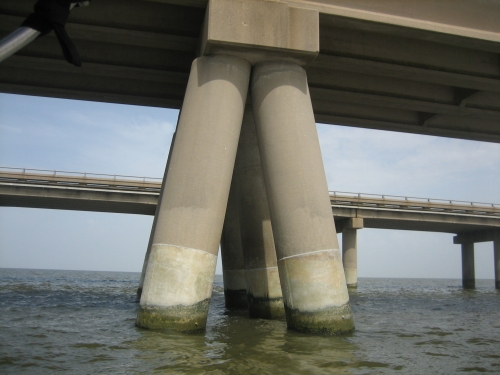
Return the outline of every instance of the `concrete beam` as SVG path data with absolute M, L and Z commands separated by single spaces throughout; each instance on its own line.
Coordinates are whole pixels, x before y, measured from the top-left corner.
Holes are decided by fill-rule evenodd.
M 481 41 L 500 42 L 500 30 L 496 16 L 500 11 L 498 2 L 494 0 L 489 0 L 478 3 L 467 0 L 444 0 L 437 2 L 429 0 L 407 0 L 403 2 L 396 0 L 355 1 L 349 0 L 331 0 L 327 1 L 309 0 L 281 0 L 292 6 L 303 7 L 316 10 L 326 19 L 342 19 L 373 24 L 378 24 L 381 29 L 392 31 L 397 28 L 403 29 L 402 33 L 418 36 L 424 32 L 428 34 L 434 34 L 434 39 L 440 39 L 451 40 L 445 36 L 471 39 L 469 43 Z M 173 4 L 179 4 L 201 8 L 206 8 L 208 0 L 143 0 L 146 1 Z
M 393 229 L 400 230 L 412 230 L 450 233 L 455 234 L 458 232 L 471 232 L 500 228 L 500 221 L 498 216 L 475 214 L 467 214 L 458 212 L 454 213 L 450 212 L 430 211 L 403 209 L 398 209 L 370 207 L 352 207 L 332 206 L 332 211 L 336 221 L 340 222 L 345 219 L 358 217 L 363 219 L 363 227 L 368 228 Z
M 474 243 L 494 241 L 497 237 L 500 232 L 500 229 L 497 230 L 493 229 L 488 230 L 484 230 L 471 232 L 461 233 L 453 238 L 453 243 L 456 244 Z
M 290 6 L 284 2 L 256 0 L 236 1 L 230 0 L 210 0 L 206 11 L 204 25 L 203 25 L 199 55 L 224 54 L 229 54 L 241 57 L 254 64 L 258 62 L 274 60 L 288 61 L 302 65 L 307 65 L 319 54 L 319 13 L 314 10 Z
M 32 185 L 32 186 L 9 184 L 1 184 L 0 189 L 0 206 L 70 210 L 133 214 L 150 215 L 154 215 L 156 209 L 158 198 L 158 193 L 112 191 L 108 191 L 101 189 L 82 189 L 60 186 L 55 186 L 51 187 Z

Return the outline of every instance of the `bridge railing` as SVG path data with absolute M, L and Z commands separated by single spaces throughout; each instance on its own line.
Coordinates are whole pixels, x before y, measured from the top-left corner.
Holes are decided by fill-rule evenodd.
M 24 183 L 39 184 L 67 185 L 76 186 L 74 185 L 96 188 L 108 188 L 131 189 L 142 189 L 154 191 L 158 191 L 161 187 L 162 178 L 144 177 L 125 175 L 114 175 L 95 173 L 66 171 L 60 170 L 51 170 L 28 168 L 22 168 L 4 167 L 0 166 L 0 180 L 5 181 L 18 182 L 23 181 Z
M 438 199 L 389 195 L 331 191 L 329 191 L 332 204 L 351 206 L 371 207 L 395 209 L 427 210 L 437 212 L 444 212 L 442 211 L 457 213 L 463 212 L 477 214 L 488 214 L 500 217 L 500 204 L 494 204 L 488 203 Z
M 158 192 L 161 187 L 162 178 L 132 176 L 128 175 L 111 175 L 107 174 L 26 168 L 0 167 L 0 182 L 36 184 L 63 186 L 75 186 L 88 188 L 103 189 L 138 190 L 152 192 Z M 351 207 L 360 207 L 364 208 L 375 207 L 379 209 L 398 209 L 475 214 L 500 217 L 500 204 L 425 198 L 376 194 L 330 191 L 330 198 L 332 205 Z

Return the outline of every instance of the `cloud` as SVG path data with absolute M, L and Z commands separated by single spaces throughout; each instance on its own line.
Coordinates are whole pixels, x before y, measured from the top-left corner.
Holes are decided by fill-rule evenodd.
M 493 187 L 500 183 L 500 145 L 491 143 L 382 131 L 327 125 L 318 125 L 320 140 L 329 187 L 331 190 L 450 199 L 493 202 L 500 202 L 500 192 Z
M 101 173 L 158 177 L 162 176 L 178 111 L 164 109 L 0 94 L 0 165 Z M 317 125 L 330 190 L 491 202 L 500 203 L 500 145 L 496 144 L 329 125 Z M 12 267 L 37 267 L 71 269 L 130 270 L 140 271 L 153 218 L 143 216 L 27 209 L 0 208 L 0 265 Z M 452 245 L 452 235 L 427 233 L 362 229 L 359 234 L 359 276 L 364 277 L 460 277 L 460 246 Z M 492 277 L 492 252 L 477 250 L 476 273 L 479 277 Z M 491 249 L 491 242 L 476 247 Z
M 0 98 L 3 114 L 0 129 L 0 163 L 9 166 L 101 173 L 161 177 L 164 170 L 178 111 L 164 109 L 42 98 L 2 94 Z

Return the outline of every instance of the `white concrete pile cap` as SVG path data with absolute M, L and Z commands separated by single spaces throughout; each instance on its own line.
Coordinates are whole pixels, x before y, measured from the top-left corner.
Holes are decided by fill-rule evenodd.
M 238 56 L 247 60 L 253 64 L 264 61 L 275 60 L 290 61 L 305 66 L 312 62 L 319 53 L 319 14 L 317 10 L 294 7 L 282 2 L 258 0 L 210 0 L 205 16 L 204 25 L 202 31 L 199 55 L 228 54 Z

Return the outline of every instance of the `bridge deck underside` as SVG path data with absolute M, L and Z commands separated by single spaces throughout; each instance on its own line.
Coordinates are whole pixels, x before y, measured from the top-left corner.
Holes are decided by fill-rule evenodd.
M 324 14 L 320 14 L 320 55 L 307 69 L 312 100 L 317 122 L 495 142 L 500 142 L 500 44 L 496 43 Z M 92 2 L 91 6 L 73 10 L 67 29 L 83 58 L 84 66 L 78 69 L 62 60 L 60 48 L 53 34 L 39 39 L 0 65 L 0 91 L 12 93 L 173 108 L 180 108 L 186 87 L 190 65 L 193 60 L 204 15 L 204 8 L 134 0 L 109 0 Z M 31 11 L 33 0 L 3 0 L 0 5 L 0 38 L 14 30 Z

